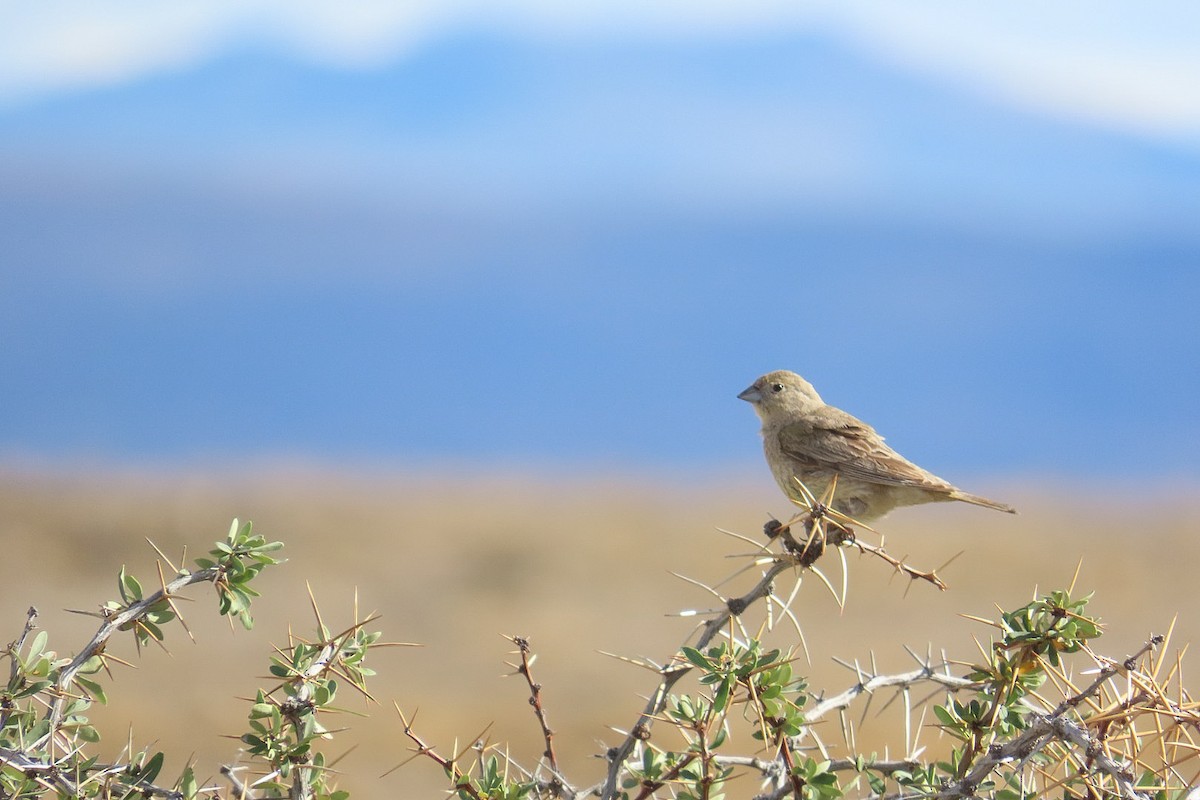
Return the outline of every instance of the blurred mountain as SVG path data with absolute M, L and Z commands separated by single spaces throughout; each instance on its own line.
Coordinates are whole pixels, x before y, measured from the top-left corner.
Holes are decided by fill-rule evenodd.
M 559 45 L 476 35 L 448 40 L 375 71 L 337 71 L 249 48 L 192 70 L 99 90 L 55 95 L 0 109 L 0 362 L 7 411 L 0 419 L 0 454 L 164 459 L 289 454 L 411 462 L 443 460 L 708 468 L 758 461 L 752 414 L 732 397 L 758 373 L 783 366 L 805 373 L 830 401 L 874 423 L 900 450 L 940 472 L 1196 475 L 1200 343 L 1194 318 L 1200 287 L 1200 153 L 1028 113 L 929 76 L 899 73 L 844 45 L 821 37 L 715 43 Z

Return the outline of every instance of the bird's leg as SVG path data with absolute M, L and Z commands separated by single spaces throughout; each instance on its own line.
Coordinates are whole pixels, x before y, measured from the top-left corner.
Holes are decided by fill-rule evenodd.
M 835 504 L 832 508 L 822 503 L 818 503 L 813 515 L 822 517 L 825 521 L 825 535 L 830 544 L 837 546 L 847 543 L 852 543 L 855 539 L 854 529 L 847 524 L 845 520 L 854 521 L 848 508 L 841 504 Z
M 790 550 L 803 566 L 811 566 L 824 552 L 827 544 L 823 527 L 820 523 L 819 518 L 810 514 L 804 521 L 806 537 L 802 545 L 797 544 L 797 548 Z
M 764 524 L 764 534 L 771 539 L 780 538 L 784 550 L 804 566 L 811 566 L 826 550 L 826 535 L 811 514 L 804 517 L 805 535 L 804 540 L 799 540 L 792 534 L 791 523 L 786 524 L 773 519 Z
M 857 540 L 853 529 L 849 527 L 836 522 L 832 522 L 832 528 L 826 531 L 826 538 L 830 545 L 837 546 L 841 546 L 847 544 L 852 544 Z
M 780 539 L 784 550 L 799 561 L 804 566 L 811 566 L 826 550 L 828 546 L 840 546 L 855 541 L 854 530 L 838 519 L 845 516 L 841 511 L 833 509 L 824 503 L 814 502 L 803 516 L 799 516 L 784 524 L 774 518 L 764 524 L 764 534 L 770 539 Z M 805 531 L 803 539 L 799 540 L 792 534 L 792 526 L 798 519 L 802 519 Z
M 822 532 L 827 543 L 837 546 L 854 540 L 854 532 L 845 522 L 854 520 L 853 514 L 865 511 L 866 507 L 862 501 L 852 497 L 837 497 L 837 490 L 840 475 L 835 472 L 820 499 L 816 498 L 806 486 L 800 485 L 805 494 L 810 511 L 810 516 L 815 520 L 823 520 Z
M 831 545 L 836 546 L 841 546 L 845 544 L 852 544 L 855 540 L 855 533 L 853 528 L 832 517 L 827 517 L 824 529 L 827 542 Z

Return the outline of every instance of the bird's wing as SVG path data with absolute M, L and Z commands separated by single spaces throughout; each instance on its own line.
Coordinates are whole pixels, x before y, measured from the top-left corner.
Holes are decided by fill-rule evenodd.
M 779 432 L 779 445 L 785 454 L 817 470 L 837 472 L 843 477 L 874 483 L 948 490 L 953 489 L 949 484 L 905 459 L 888 446 L 870 426 L 847 413 L 827 406 L 816 418 L 786 425 Z

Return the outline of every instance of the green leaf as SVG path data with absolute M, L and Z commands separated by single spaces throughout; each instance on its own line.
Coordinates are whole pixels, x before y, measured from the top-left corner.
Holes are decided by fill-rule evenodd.
M 713 705 L 714 712 L 718 714 L 724 713 L 726 709 L 735 684 L 734 679 L 730 677 L 722 681 L 719 685 L 717 691 L 714 696 Z
M 77 675 L 74 681 L 81 686 L 98 702 L 107 706 L 107 698 L 101 685 L 95 682 Z
M 162 768 L 164 760 L 164 754 L 158 751 L 139 771 L 141 780 L 151 783 L 157 778 Z
M 266 743 L 264 739 L 256 735 L 247 733 L 249 734 L 244 734 L 239 738 L 242 742 L 250 747 L 252 752 L 257 753 L 261 753 L 266 747 Z
M 48 680 L 40 680 L 28 683 L 18 692 L 13 695 L 14 699 L 22 699 L 35 695 L 54 684 Z
M 151 622 L 147 618 L 143 618 L 137 630 L 139 636 L 143 641 L 152 638 L 160 642 L 164 640 L 164 635 L 162 631 L 158 626 Z
M 30 644 L 28 652 L 26 656 L 26 662 L 32 662 L 39 658 L 45 649 L 48 639 L 48 632 L 45 630 L 40 630 L 34 637 Z
M 251 707 L 250 714 L 250 719 L 259 719 L 272 716 L 277 708 L 273 704 L 267 703 L 256 703 Z
M 720 749 L 726 741 L 728 737 L 728 731 L 723 725 L 713 738 L 710 744 L 710 749 L 713 750 Z
M 93 655 L 82 664 L 79 669 L 79 674 L 94 674 L 100 671 L 104 666 L 103 659 L 98 655 Z
M 195 778 L 193 768 L 189 766 L 184 769 L 180 780 L 177 785 L 180 792 L 186 800 L 191 800 L 196 797 L 198 790 L 198 784 Z
M 713 669 L 713 663 L 703 654 L 694 648 L 688 647 L 683 647 L 682 652 L 686 659 L 695 666 L 706 671 Z
M 245 611 L 248 607 L 248 603 L 243 594 L 230 590 L 226 590 L 222 593 L 225 609 L 222 613 L 235 616 Z
M 143 591 L 139 581 L 133 575 L 124 573 L 124 569 L 122 569 L 122 582 L 129 593 L 135 601 L 141 600 L 143 596 Z M 125 597 L 124 592 L 121 596 Z

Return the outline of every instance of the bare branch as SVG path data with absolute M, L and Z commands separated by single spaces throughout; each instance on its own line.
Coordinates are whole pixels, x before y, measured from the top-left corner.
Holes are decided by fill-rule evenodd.
M 573 797 L 574 791 L 562 776 L 555 753 L 553 741 L 554 733 L 549 725 L 541 697 L 541 686 L 532 676 L 531 667 L 533 660 L 529 643 L 527 638 L 518 636 L 508 637 L 517 647 L 522 662 L 514 667 L 518 673 L 524 677 L 530 691 L 530 704 L 539 723 L 545 744 L 544 758 L 553 777 L 548 788 L 556 795 L 566 794 Z

